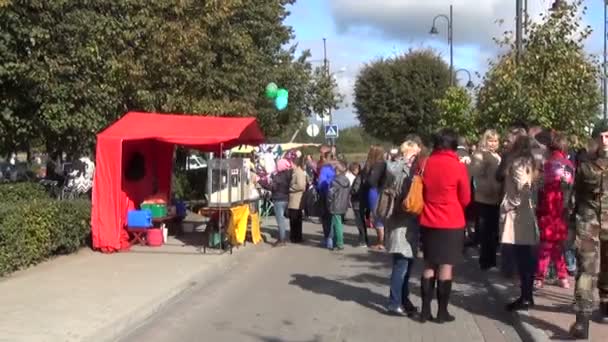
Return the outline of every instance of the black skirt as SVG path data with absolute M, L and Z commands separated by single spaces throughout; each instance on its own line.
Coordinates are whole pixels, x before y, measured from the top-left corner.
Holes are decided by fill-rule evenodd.
M 424 260 L 429 263 L 437 265 L 447 264 L 452 265 L 460 263 L 463 261 L 463 254 L 465 231 L 464 229 L 442 229 L 422 227 L 422 248 L 424 256 Z

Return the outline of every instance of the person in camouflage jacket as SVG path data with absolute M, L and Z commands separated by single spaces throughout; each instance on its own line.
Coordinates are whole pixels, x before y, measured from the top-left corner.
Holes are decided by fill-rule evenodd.
M 594 128 L 592 137 L 598 141 L 598 151 L 588 151 L 589 158 L 581 163 L 576 173 L 575 184 L 576 220 L 576 239 L 575 244 L 578 263 L 578 268 L 576 276 L 575 300 L 576 322 L 571 328 L 571 333 L 575 338 L 586 339 L 589 334 L 589 322 L 594 306 L 594 296 L 595 288 L 599 288 L 600 306 L 601 315 L 604 319 L 608 319 L 608 120 L 601 120 Z

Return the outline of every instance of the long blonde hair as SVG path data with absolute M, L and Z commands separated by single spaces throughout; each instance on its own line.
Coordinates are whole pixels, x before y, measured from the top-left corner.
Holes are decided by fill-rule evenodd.
M 478 145 L 478 149 L 481 150 L 487 150 L 488 148 L 488 140 L 492 139 L 496 139 L 498 140 L 500 139 L 500 135 L 498 133 L 495 129 L 487 129 L 483 134 L 480 139 Z

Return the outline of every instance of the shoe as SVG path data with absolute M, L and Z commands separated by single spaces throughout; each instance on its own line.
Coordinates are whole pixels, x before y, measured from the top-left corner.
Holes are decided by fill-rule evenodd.
M 403 310 L 407 316 L 411 318 L 417 315 L 418 313 L 418 307 L 417 307 L 411 302 L 409 298 L 406 298 L 404 301 L 403 306 Z
M 570 289 L 570 284 L 568 279 L 560 279 L 560 287 L 561 287 L 565 289 Z
M 573 338 L 578 339 L 583 339 L 587 340 L 589 336 L 589 328 L 590 314 L 578 313 L 576 315 L 576 322 L 571 326 L 570 330 L 570 334 Z
M 404 316 L 405 314 L 404 310 L 400 306 L 394 307 L 389 305 L 388 309 L 387 307 L 388 314 L 396 316 Z
M 448 307 L 451 292 L 452 288 L 452 280 L 447 280 L 443 281 L 438 279 L 437 284 L 437 294 L 438 310 L 436 318 L 436 322 L 440 324 L 448 322 L 453 322 L 456 318 L 450 314 L 447 309 Z
M 431 303 L 435 290 L 435 278 L 434 277 L 430 278 L 421 278 L 421 288 L 422 306 L 420 316 L 420 322 L 424 323 L 433 319 L 431 312 Z
M 506 306 L 506 310 L 511 312 L 518 311 L 525 311 L 533 307 L 535 305 L 534 304 L 533 300 L 525 300 L 521 298 L 518 299 L 512 303 L 511 303 Z
M 285 241 L 281 240 L 277 240 L 273 245 L 273 247 L 283 247 L 287 245 L 287 243 Z
M 332 250 L 336 251 L 340 251 L 344 250 L 344 247 L 342 246 L 337 246 Z
M 544 282 L 541 280 L 535 280 L 534 283 L 534 289 L 542 289 L 544 286 Z

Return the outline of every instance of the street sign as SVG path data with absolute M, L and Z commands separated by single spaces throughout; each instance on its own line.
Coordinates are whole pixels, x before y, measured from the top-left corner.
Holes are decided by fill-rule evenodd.
M 320 132 L 319 126 L 313 123 L 311 124 L 309 124 L 306 129 L 306 132 L 309 137 L 316 137 Z
M 325 137 L 328 138 L 338 138 L 339 134 L 339 132 L 338 125 L 326 125 L 325 128 Z

